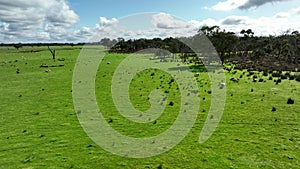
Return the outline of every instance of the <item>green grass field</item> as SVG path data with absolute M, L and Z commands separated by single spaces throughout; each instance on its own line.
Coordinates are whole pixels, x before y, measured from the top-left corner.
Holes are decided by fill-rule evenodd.
M 278 84 L 256 71 L 256 75 L 263 77 L 266 82 L 256 83 L 252 82 L 252 77 L 247 77 L 248 71 L 239 71 L 235 74 L 227 73 L 226 78 L 227 96 L 225 108 L 222 119 L 216 130 L 207 142 L 199 144 L 198 139 L 210 107 L 211 95 L 208 74 L 201 72 L 197 80 L 200 91 L 201 102 L 197 120 L 189 134 L 179 144 L 169 151 L 155 157 L 140 159 L 123 158 L 105 151 L 87 136 L 80 124 L 73 106 L 72 91 L 72 79 L 74 67 L 81 48 L 77 47 L 54 47 L 57 51 L 57 61 L 53 61 L 50 53 L 46 47 L 25 47 L 18 49 L 1 47 L 0 52 L 0 116 L 1 120 L 0 137 L 0 168 L 7 169 L 24 168 L 28 169 L 39 168 L 113 168 L 213 168 L 300 168 L 300 83 L 293 80 L 284 80 Z M 96 80 L 96 94 L 98 105 L 107 121 L 113 128 L 125 135 L 136 137 L 146 137 L 156 135 L 168 129 L 177 117 L 179 108 L 180 98 L 177 91 L 177 83 L 169 84 L 170 76 L 158 70 L 145 70 L 135 77 L 130 86 L 130 96 L 133 106 L 142 111 L 149 109 L 148 95 L 154 89 L 161 89 L 167 91 L 168 101 L 172 101 L 174 105 L 168 105 L 162 116 L 157 119 L 155 123 L 139 124 L 134 123 L 122 117 L 114 106 L 110 92 L 112 75 L 117 67 L 127 55 L 123 54 L 108 54 L 100 66 Z M 243 75 L 240 81 L 236 83 L 228 80 L 232 77 L 239 77 Z M 294 99 L 295 104 L 287 104 L 288 97 Z M 40 68 L 41 65 L 51 66 L 48 68 Z M 45 73 L 49 68 L 51 73 Z M 31 52 L 33 49 L 38 52 Z M 271 110 L 276 107 L 276 111 Z

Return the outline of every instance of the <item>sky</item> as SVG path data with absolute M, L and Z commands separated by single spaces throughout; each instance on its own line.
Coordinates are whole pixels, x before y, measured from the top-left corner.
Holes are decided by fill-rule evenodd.
M 103 38 L 115 38 L 122 37 L 126 39 L 151 38 L 156 37 L 164 38 L 170 37 L 193 36 L 203 26 L 212 26 L 217 25 L 226 30 L 234 32 L 238 34 L 242 29 L 252 29 L 256 36 L 260 36 L 279 35 L 288 30 L 300 30 L 300 0 L 189 0 L 86 0 L 0 0 L 0 43 L 21 43 L 44 42 L 59 42 L 63 43 L 70 42 L 79 42 L 98 41 Z

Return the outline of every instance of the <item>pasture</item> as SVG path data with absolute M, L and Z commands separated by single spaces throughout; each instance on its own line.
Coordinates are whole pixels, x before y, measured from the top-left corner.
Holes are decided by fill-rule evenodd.
M 199 145 L 198 138 L 210 108 L 211 92 L 210 82 L 207 73 L 198 67 L 194 67 L 195 73 L 200 71 L 200 76 L 196 78 L 200 92 L 200 108 L 196 122 L 187 136 L 176 146 L 168 152 L 154 157 L 141 159 L 134 159 L 117 156 L 105 151 L 88 137 L 80 125 L 73 106 L 72 91 L 72 80 L 74 67 L 81 48 L 77 46 L 71 47 L 56 46 L 57 56 L 55 63 L 46 47 L 24 47 L 17 50 L 12 47 L 0 47 L 0 117 L 1 121 L 0 134 L 0 169 L 31 168 L 88 168 L 220 168 L 299 168 L 300 161 L 300 83 L 295 80 L 284 79 L 279 83 L 273 82 L 280 78 L 261 72 L 249 72 L 245 70 L 234 70 L 226 71 L 226 88 L 227 92 L 225 110 L 222 118 L 216 130 L 207 142 Z M 143 124 L 137 124 L 123 118 L 114 106 L 110 91 L 112 75 L 117 67 L 127 55 L 123 54 L 107 54 L 101 64 L 97 74 L 96 83 L 96 94 L 98 105 L 107 121 L 113 128 L 125 135 L 136 137 L 146 137 L 156 135 L 168 129 L 177 116 L 180 102 L 176 83 L 170 83 L 172 78 L 163 72 L 156 70 L 147 70 L 140 73 L 133 80 L 130 86 L 130 96 L 133 106 L 142 111 L 149 109 L 148 96 L 153 89 L 160 89 L 165 92 L 168 97 L 167 107 L 163 115 L 154 122 Z M 240 78 L 239 82 L 234 82 L 229 79 L 233 77 Z M 263 80 L 259 82 L 253 82 L 253 76 Z M 286 104 L 289 98 L 293 100 L 294 104 Z

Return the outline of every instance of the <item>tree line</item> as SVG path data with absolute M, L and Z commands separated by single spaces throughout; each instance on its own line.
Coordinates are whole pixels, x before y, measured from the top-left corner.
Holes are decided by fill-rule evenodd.
M 297 71 L 300 61 L 300 35 L 299 31 L 289 31 L 282 32 L 278 35 L 260 36 L 256 36 L 252 29 L 241 30 L 239 34 L 225 30 L 221 30 L 219 26 L 204 26 L 199 29 L 198 33 L 192 37 L 184 37 L 187 38 L 194 38 L 197 36 L 205 35 L 211 42 L 215 48 L 221 60 L 222 64 L 230 62 L 235 64 L 236 68 L 240 69 L 267 70 L 286 70 Z M 159 38 L 147 39 L 138 39 L 134 40 L 130 39 L 126 41 L 122 38 L 118 38 L 117 40 L 111 40 L 107 38 L 101 40 L 99 44 L 110 47 L 109 52 L 126 53 L 133 53 L 144 49 L 155 48 L 160 48 L 179 55 L 185 62 L 196 62 L 201 64 L 201 54 L 196 54 L 186 45 L 179 39 L 170 37 L 163 39 Z M 160 53 L 157 55 L 162 55 L 165 53 Z
M 252 29 L 248 29 L 242 30 L 238 33 L 223 30 L 218 26 L 204 26 L 199 29 L 197 34 L 191 37 L 173 38 L 171 37 L 163 39 L 159 38 L 147 39 L 132 39 L 126 40 L 121 37 L 116 39 L 102 38 L 99 42 L 85 43 L 32 43 L 24 44 L 20 43 L 14 44 L 0 44 L 0 46 L 13 46 L 17 49 L 27 46 L 72 46 L 95 45 L 102 45 L 108 47 L 108 52 L 115 53 L 134 53 L 145 49 L 158 48 L 163 50 L 155 50 L 157 56 L 162 56 L 170 54 L 170 52 L 180 56 L 182 62 L 187 62 L 201 64 L 205 61 L 209 64 L 213 62 L 215 55 L 211 55 L 205 59 L 201 53 L 196 53 L 188 46 L 182 42 L 183 39 L 188 40 L 192 40 L 198 36 L 206 36 L 210 41 L 214 47 L 222 63 L 233 63 L 237 69 L 250 69 L 263 71 L 270 70 L 283 70 L 298 71 L 300 60 L 300 35 L 299 31 L 294 31 L 288 30 L 277 35 L 261 36 L 256 36 Z M 52 55 L 54 55 L 54 51 L 51 51 Z

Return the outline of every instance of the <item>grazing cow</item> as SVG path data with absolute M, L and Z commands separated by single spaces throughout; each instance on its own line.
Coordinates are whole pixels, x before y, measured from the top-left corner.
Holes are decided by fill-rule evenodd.
M 230 80 L 234 82 L 239 82 L 239 78 L 231 77 Z
M 47 73 L 50 73 L 52 71 L 49 69 L 44 71 Z
M 220 89 L 223 89 L 224 88 L 226 84 L 224 83 L 220 83 L 219 85 Z

